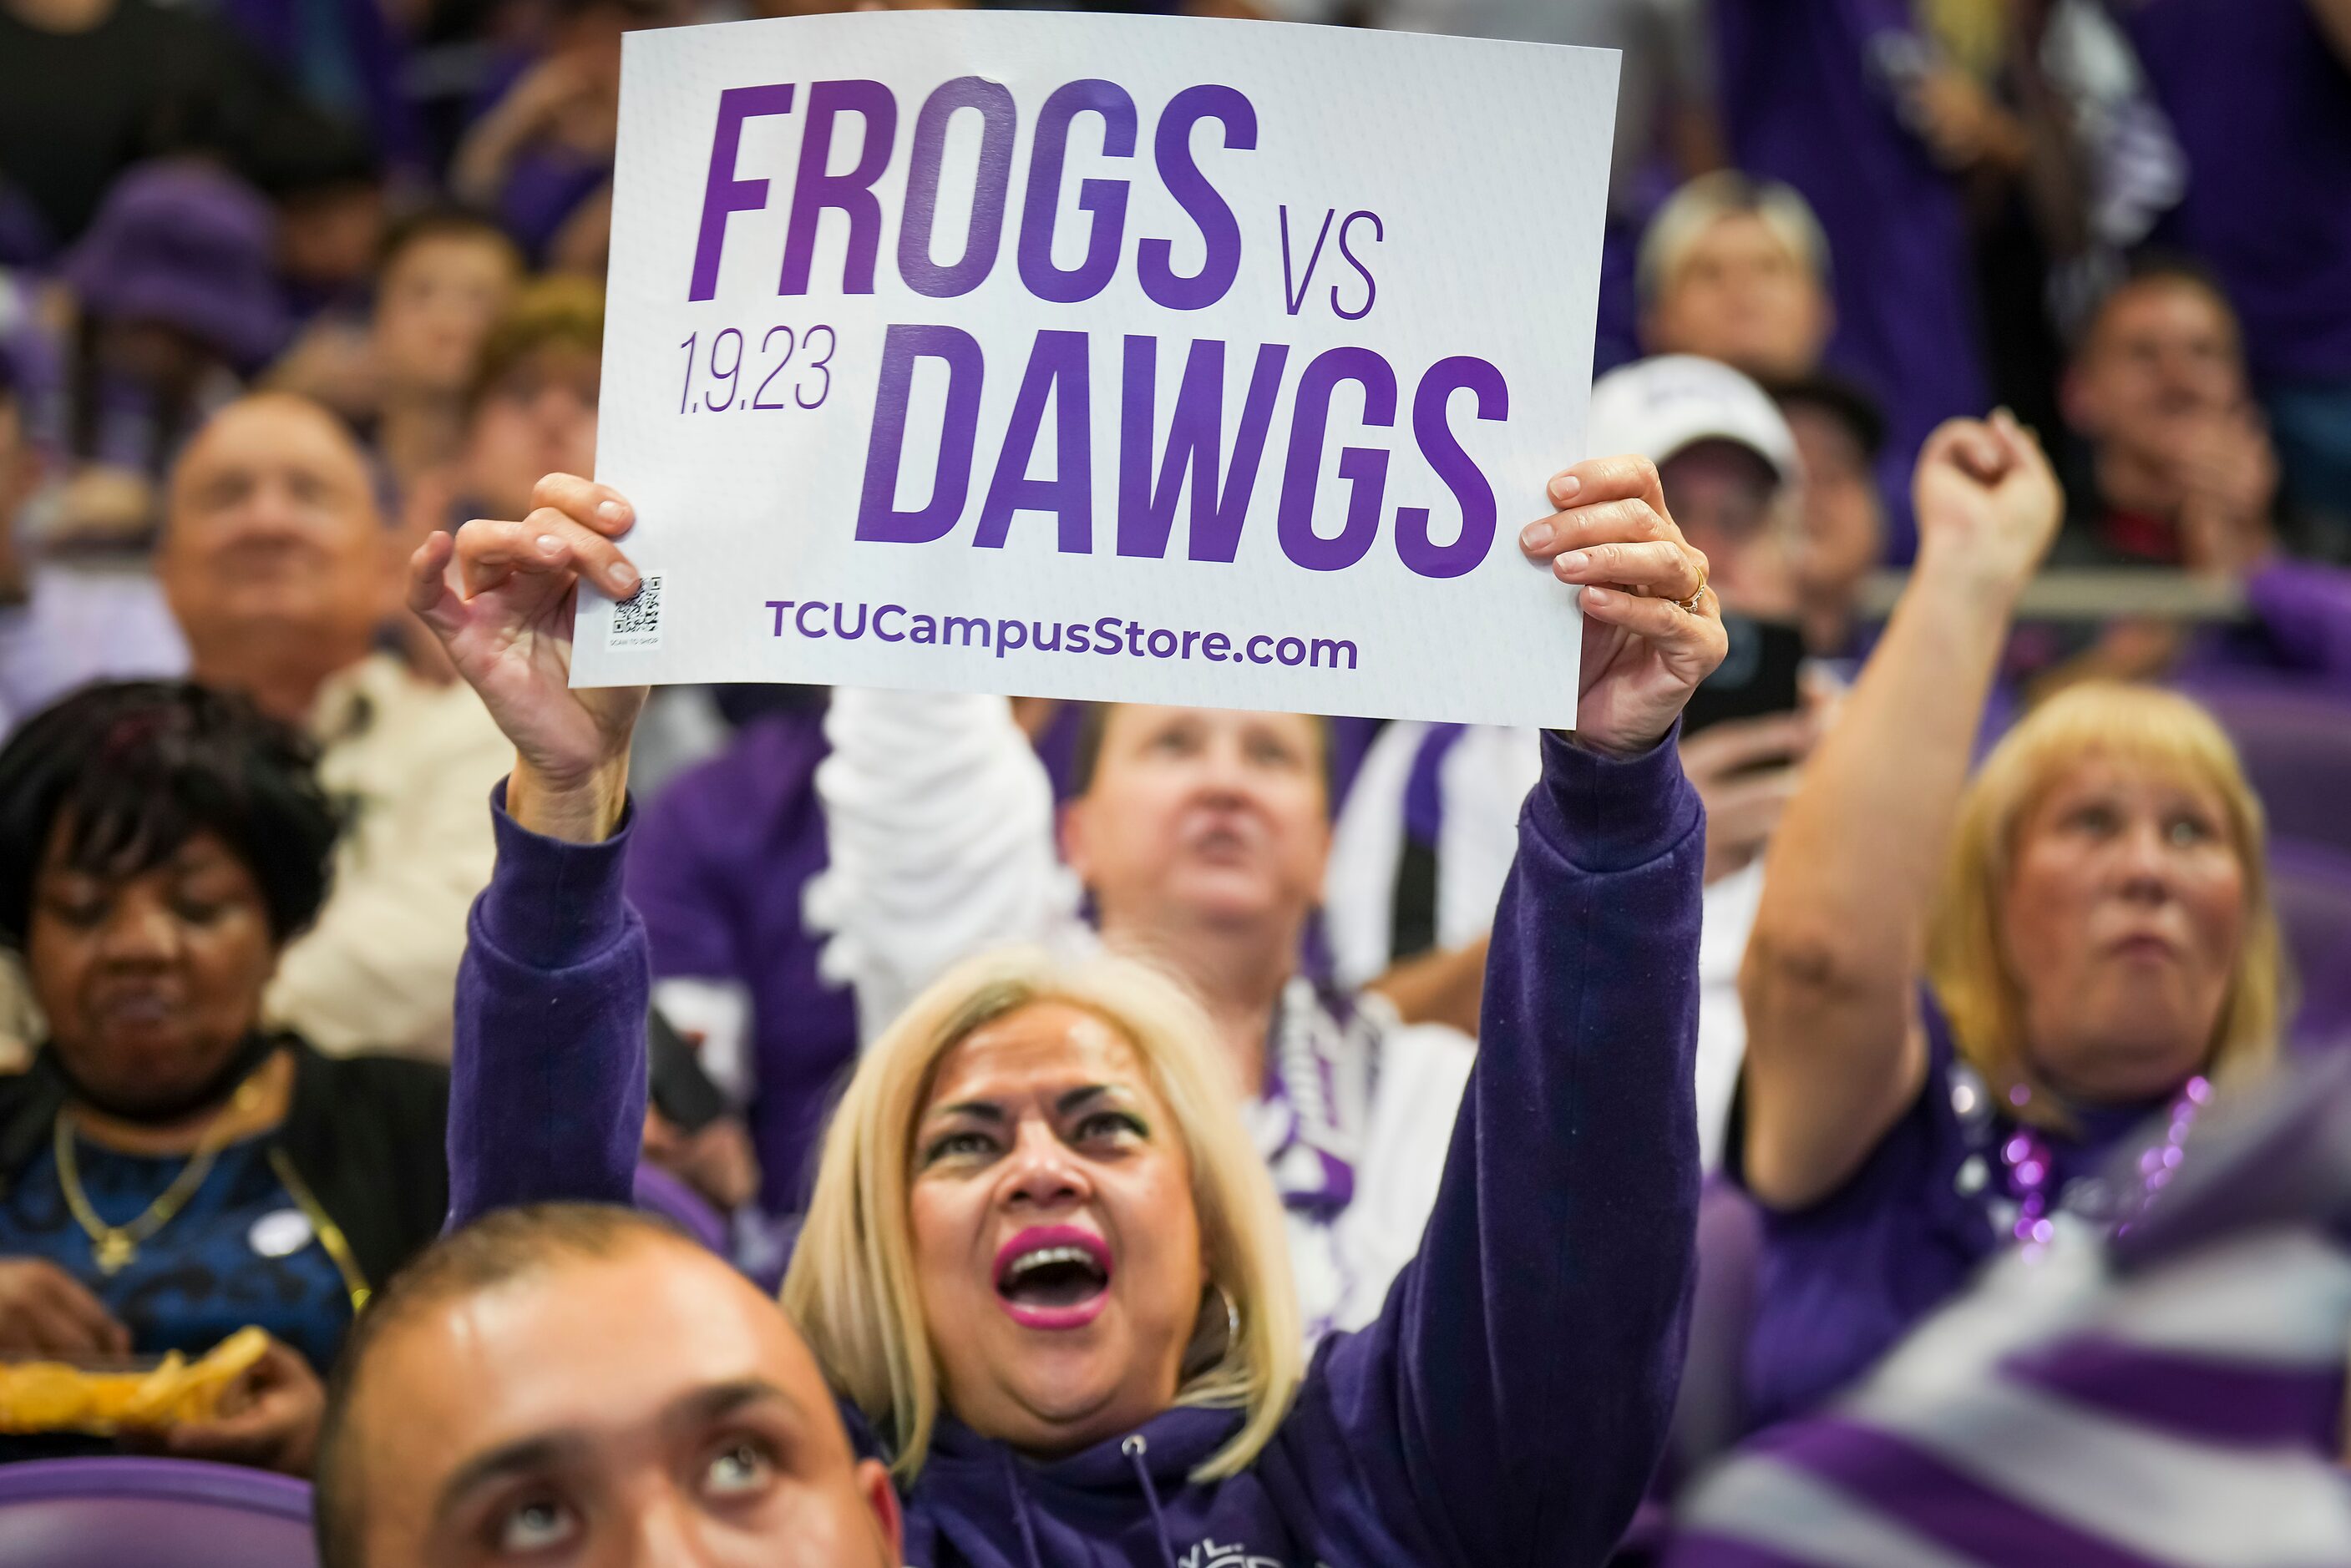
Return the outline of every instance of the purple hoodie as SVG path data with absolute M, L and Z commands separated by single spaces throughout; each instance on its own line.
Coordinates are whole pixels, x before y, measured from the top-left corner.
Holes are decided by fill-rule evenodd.
M 1237 1412 L 1173 1408 L 1125 1437 L 1042 1464 L 946 1419 L 905 1504 L 908 1561 L 918 1567 L 1379 1568 L 1391 1564 L 1594 1564 L 1604 1562 L 1633 1513 L 1663 1444 L 1681 1360 L 1698 1179 L 1691 1082 L 1704 817 L 1669 741 L 1640 758 L 1608 762 L 1550 736 L 1494 927 L 1479 1048 L 1420 1256 L 1404 1270 L 1373 1326 L 1325 1341 L 1283 1426 L 1248 1472 L 1205 1486 L 1186 1475 L 1236 1428 Z M 584 847 L 534 837 L 503 815 L 496 874 L 475 907 L 459 989 L 449 1140 L 454 1226 L 502 1205 L 560 1199 L 627 1202 L 643 1099 L 644 935 L 620 890 L 626 835 Z

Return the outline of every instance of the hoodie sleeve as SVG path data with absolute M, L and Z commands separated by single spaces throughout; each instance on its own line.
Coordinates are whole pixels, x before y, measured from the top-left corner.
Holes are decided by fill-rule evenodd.
M 1609 761 L 1545 735 L 1542 776 L 1521 814 L 1519 850 L 1496 917 L 1478 1051 L 1420 1252 L 1401 1274 L 1374 1325 L 1326 1345 L 1302 1389 L 1290 1449 L 1308 1470 L 1336 1550 L 1461 1565 L 1603 1563 L 1632 1517 L 1666 1439 L 1683 1350 L 1699 1177 L 1692 1083 L 1704 816 L 1670 738 L 1643 757 Z
M 645 1031 L 649 1002 L 647 946 L 643 924 L 622 894 L 623 865 L 635 809 L 612 836 L 594 846 L 559 841 L 530 833 L 506 813 L 504 783 L 492 793 L 496 859 L 489 884 L 473 906 L 457 981 L 448 1141 L 452 1231 L 497 1208 L 554 1199 L 631 1204 L 646 1100 Z
M 832 695 L 825 722 L 831 754 L 817 768 L 816 784 L 825 815 L 828 865 L 809 887 L 804 912 L 810 928 L 828 933 L 821 966 L 825 978 L 855 989 L 862 1038 L 872 1040 L 939 973 L 974 953 L 1013 942 L 1067 943 L 1078 925 L 1076 884 L 1057 857 L 1052 785 L 1004 697 L 896 692 L 842 688 Z

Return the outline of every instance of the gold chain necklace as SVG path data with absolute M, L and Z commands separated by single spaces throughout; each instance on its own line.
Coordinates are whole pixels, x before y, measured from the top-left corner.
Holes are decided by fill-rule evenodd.
M 111 1278 L 136 1261 L 140 1246 L 166 1226 L 202 1186 L 228 1139 L 222 1128 L 235 1129 L 237 1112 L 247 1111 L 259 1100 L 259 1087 L 250 1078 L 237 1089 L 229 1106 L 217 1116 L 177 1177 L 142 1212 L 122 1226 L 107 1225 L 95 1212 L 83 1189 L 75 1151 L 72 1112 L 60 1107 L 55 1122 L 56 1158 L 63 1194 L 72 1216 L 91 1239 L 95 1263 L 102 1273 Z

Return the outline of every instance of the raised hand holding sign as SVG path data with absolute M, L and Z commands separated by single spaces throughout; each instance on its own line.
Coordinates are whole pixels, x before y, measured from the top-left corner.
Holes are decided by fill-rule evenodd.
M 1541 46 L 1165 18 L 930 13 L 810 18 L 632 34 L 626 46 L 598 476 L 635 503 L 646 599 L 620 610 L 600 592 L 582 597 L 574 677 L 587 683 L 759 679 L 1571 725 L 1573 684 L 1528 685 L 1501 673 L 1540 647 L 1545 666 L 1572 673 L 1581 648 L 1568 594 L 1513 557 L 1506 534 L 1577 443 L 1588 386 L 1615 75 L 1613 55 Z

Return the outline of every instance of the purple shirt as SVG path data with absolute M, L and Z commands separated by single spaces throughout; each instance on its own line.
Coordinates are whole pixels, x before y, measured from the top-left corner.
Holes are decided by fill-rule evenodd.
M 1673 1401 L 1693 1268 L 1698 1167 L 1691 1075 L 1704 819 L 1669 739 L 1640 758 L 1606 761 L 1546 737 L 1543 778 L 1522 815 L 1519 855 L 1497 911 L 1478 1054 L 1420 1255 L 1399 1276 L 1374 1325 L 1322 1343 L 1281 1426 L 1251 1468 L 1217 1482 L 1190 1477 L 1240 1419 L 1235 1411 L 1177 1407 L 1076 1454 L 1029 1461 L 943 1415 L 928 1463 L 904 1493 L 905 1559 L 918 1568 L 1168 1568 L 1177 1563 L 1595 1566 L 1608 1560 L 1659 1454 Z M 449 1135 L 453 1226 L 505 1205 L 560 1199 L 626 1202 L 636 1161 L 645 1090 L 643 931 L 620 893 L 624 837 L 588 846 L 535 837 L 507 817 L 499 805 L 497 868 L 473 912 L 458 989 Z
M 2158 238 L 2202 256 L 2218 271 L 2242 321 L 2250 363 L 2257 379 L 2341 380 L 2351 376 L 2351 73 L 2316 25 L 2307 0 L 2143 0 L 2115 8 L 2187 158 L 2189 178 L 2186 196 L 2159 229 Z
M 827 753 L 821 706 L 762 717 L 741 729 L 726 751 L 673 780 L 644 809 L 627 858 L 627 896 L 644 919 L 655 979 L 684 977 L 737 981 L 750 992 L 754 1096 L 749 1108 L 750 1127 L 762 1167 L 762 1204 L 771 1214 L 795 1211 L 803 1200 L 828 1096 L 857 1053 L 853 994 L 818 977 L 822 939 L 801 922 L 802 889 L 827 865 L 826 826 L 813 784 L 814 769 Z
M 2010 1199 L 1998 1149 L 2015 1130 L 1971 1074 L 1959 1068 L 1938 1010 L 1928 1004 L 1928 1067 L 1919 1096 L 1840 1188 L 1814 1204 L 1794 1212 L 1761 1209 L 1762 1242 L 1746 1365 L 1746 1409 L 1750 1427 L 1763 1427 L 1808 1411 L 1868 1368 L 1915 1324 L 1958 1293 L 1978 1268 L 2007 1241 L 1993 1210 Z M 2046 1136 L 2053 1163 L 2045 1191 L 2061 1197 L 2076 1179 L 2094 1176 L 2159 1105 L 2075 1110 L 2081 1137 Z M 1726 1144 L 1726 1174 L 1743 1184 L 1742 1138 L 1736 1127 Z
M 1958 188 L 1898 118 L 1891 61 L 1913 56 L 1920 46 L 1905 0 L 1715 0 L 1724 128 L 1734 162 L 1754 177 L 1783 181 L 1807 198 L 1823 227 L 1831 254 L 1836 327 L 1826 358 L 1877 395 L 1888 419 L 1888 438 L 1880 471 L 1900 532 L 1907 532 L 1907 477 L 1913 456 L 1934 426 L 1948 417 L 1981 414 L 1990 400 L 1970 266 L 1972 246 Z

